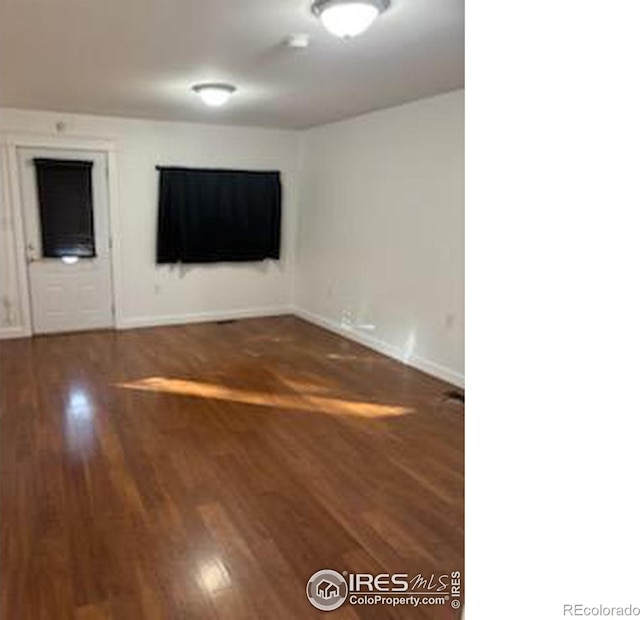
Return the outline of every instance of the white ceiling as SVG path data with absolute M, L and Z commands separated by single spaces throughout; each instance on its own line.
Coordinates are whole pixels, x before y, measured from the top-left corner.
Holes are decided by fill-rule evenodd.
M 392 5 L 365 34 L 351 40 L 340 40 L 327 33 L 310 11 L 311 0 L 0 0 L 0 105 L 11 107 L 229 124 L 303 128 L 457 89 L 464 85 L 464 0 L 392 0 Z M 227 108 L 207 109 L 190 89 L 194 82 L 220 81 L 233 83 L 239 88 Z M 287 35 L 304 31 L 312 36 L 308 50 L 291 50 L 282 44 Z

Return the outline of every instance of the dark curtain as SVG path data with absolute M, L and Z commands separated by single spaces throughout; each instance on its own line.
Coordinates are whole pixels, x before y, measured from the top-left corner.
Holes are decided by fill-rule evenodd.
M 93 161 L 62 160 L 35 158 L 34 162 L 36 169 L 36 173 L 43 257 L 57 258 L 62 256 L 95 257 L 95 250 L 93 211 L 92 172 Z
M 279 258 L 280 249 L 281 199 L 280 173 L 228 170 L 176 168 L 158 167 L 160 173 L 156 263 L 202 263 L 236 261 L 256 261 Z

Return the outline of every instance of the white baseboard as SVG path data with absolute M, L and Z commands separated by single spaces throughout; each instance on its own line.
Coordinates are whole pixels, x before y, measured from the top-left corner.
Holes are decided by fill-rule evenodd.
M 21 326 L 12 326 L 10 327 L 0 327 L 0 340 L 5 339 L 13 339 L 31 337 L 31 331 Z
M 464 389 L 465 378 L 462 374 L 416 355 L 407 358 L 399 348 L 366 334 L 345 327 L 336 322 L 302 309 L 289 306 L 243 309 L 174 315 L 123 318 L 117 329 L 128 329 L 218 321 L 248 318 L 257 318 L 293 314 L 303 319 L 401 362 Z M 0 327 L 0 339 L 24 338 L 31 336 L 31 331 L 22 327 Z
M 185 314 L 179 315 L 166 315 L 156 316 L 123 318 L 116 329 L 128 329 L 148 327 L 186 324 L 250 318 L 256 318 L 285 315 L 294 313 L 292 306 L 280 306 L 274 307 L 242 309 Z
M 343 326 L 338 323 L 300 308 L 294 308 L 293 313 L 301 318 L 385 355 L 463 389 L 465 382 L 464 375 L 453 370 L 416 355 L 412 355 L 407 358 L 399 348 L 369 335 Z

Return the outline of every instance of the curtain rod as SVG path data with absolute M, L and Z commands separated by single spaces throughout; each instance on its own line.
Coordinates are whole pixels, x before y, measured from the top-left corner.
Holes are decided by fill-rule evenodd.
M 35 164 L 42 164 L 48 166 L 60 166 L 58 167 L 66 166 L 89 167 L 93 166 L 94 162 L 90 160 L 89 161 L 85 160 L 56 159 L 50 158 L 34 157 L 31 161 Z
M 155 168 L 158 171 L 165 171 L 167 170 L 193 172 L 220 172 L 235 173 L 258 174 L 280 174 L 280 170 L 250 170 L 242 169 L 220 168 L 204 168 L 180 166 L 168 166 L 156 165 Z

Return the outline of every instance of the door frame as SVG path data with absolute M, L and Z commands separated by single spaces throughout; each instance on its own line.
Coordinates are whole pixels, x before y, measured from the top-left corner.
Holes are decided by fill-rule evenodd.
M 0 142 L 7 157 L 6 168 L 8 173 L 5 182 L 9 185 L 8 190 L 11 217 L 13 221 L 13 231 L 22 328 L 21 336 L 26 337 L 34 335 L 30 300 L 28 268 L 25 241 L 22 196 L 20 185 L 19 162 L 18 149 L 26 148 L 61 149 L 98 152 L 105 152 L 107 160 L 107 192 L 109 228 L 109 235 L 111 243 L 110 262 L 115 329 L 123 329 L 123 293 L 121 263 L 120 231 L 118 214 L 117 153 L 115 142 L 108 140 L 60 136 L 12 133 L 1 133 Z

